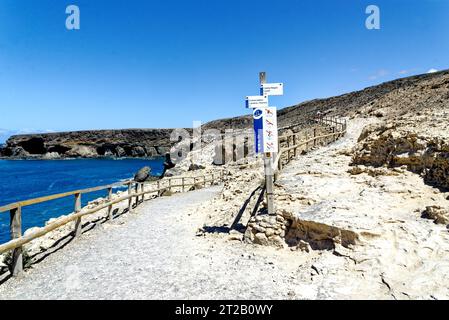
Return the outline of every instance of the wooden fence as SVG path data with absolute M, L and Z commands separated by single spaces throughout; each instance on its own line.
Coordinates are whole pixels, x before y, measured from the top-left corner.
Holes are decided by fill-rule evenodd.
M 17 202 L 0 207 L 0 212 L 10 212 L 10 232 L 12 240 L 0 245 L 0 254 L 12 251 L 11 270 L 12 275 L 16 276 L 23 271 L 23 262 L 22 247 L 33 240 L 71 222 L 75 222 L 73 233 L 75 237 L 80 235 L 82 231 L 82 217 L 107 208 L 107 218 L 112 221 L 113 215 L 113 206 L 124 201 L 128 201 L 128 212 L 133 211 L 133 201 L 136 208 L 139 204 L 139 197 L 142 202 L 149 193 L 159 197 L 165 191 L 177 188 L 184 193 L 188 187 L 201 185 L 205 187 L 208 183 L 212 184 L 223 181 L 223 169 L 215 173 L 192 177 L 173 177 L 151 182 L 139 183 L 130 180 L 109 185 L 73 191 Z M 297 156 L 297 151 L 305 146 L 306 151 L 311 146 L 316 146 L 324 141 L 333 142 L 346 133 L 346 122 L 333 117 L 315 117 L 308 120 L 327 128 L 332 132 L 324 135 L 318 135 L 315 128 L 312 138 L 298 142 L 298 133 L 280 136 L 279 142 L 287 145 L 281 149 L 274 161 L 276 168 L 274 174 L 276 179 L 278 173 L 292 158 Z M 53 222 L 26 236 L 22 236 L 22 208 L 37 204 L 67 197 L 74 196 L 74 213 Z M 108 198 L 106 202 L 95 207 L 82 209 L 81 200 L 82 195 L 107 189 Z M 112 190 L 117 187 L 127 187 L 128 191 L 127 195 L 114 199 Z
M 293 159 L 297 157 L 299 148 L 309 152 L 311 147 L 315 147 L 323 143 L 330 143 L 336 141 L 346 133 L 347 127 L 347 122 L 336 117 L 315 117 L 309 118 L 310 121 L 318 124 L 325 128 L 327 127 L 330 133 L 318 136 L 316 127 L 313 129 L 313 133 L 310 138 L 306 137 L 306 140 L 300 140 L 297 133 L 279 136 L 279 146 L 284 142 L 285 147 L 281 147 L 279 152 L 274 160 L 274 180 L 276 181 L 278 177 L 278 173 L 282 170 L 284 165 L 289 163 L 293 157 Z
M 82 230 L 82 217 L 88 215 L 92 214 L 107 208 L 107 218 L 112 221 L 113 215 L 113 206 L 124 201 L 128 201 L 128 212 L 133 211 L 133 203 L 135 199 L 135 207 L 139 206 L 139 198 L 142 203 L 146 195 L 153 194 L 157 197 L 167 190 L 171 191 L 176 188 L 183 192 L 190 190 L 186 189 L 193 186 L 199 186 L 206 187 L 208 183 L 212 185 L 223 180 L 223 169 L 215 173 L 197 176 L 172 177 L 150 182 L 138 183 L 130 180 L 109 185 L 73 191 L 36 198 L 5 205 L 0 207 L 0 213 L 5 212 L 10 212 L 10 227 L 11 241 L 0 245 L 0 254 L 10 251 L 12 251 L 11 268 L 12 275 L 16 276 L 22 272 L 23 268 L 23 263 L 22 246 L 54 230 L 71 222 L 75 221 L 73 234 L 75 237 L 80 235 Z M 22 236 L 22 208 L 33 205 L 65 197 L 74 196 L 74 213 L 68 216 L 55 221 L 26 236 Z M 106 202 L 94 208 L 88 208 L 82 209 L 81 204 L 81 195 L 103 190 L 107 190 L 108 198 Z M 117 187 L 127 187 L 128 191 L 127 195 L 114 199 L 112 190 Z

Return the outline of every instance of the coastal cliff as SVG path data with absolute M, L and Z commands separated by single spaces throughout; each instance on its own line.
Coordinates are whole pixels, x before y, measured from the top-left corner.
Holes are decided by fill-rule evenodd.
M 124 157 L 149 157 L 160 156 L 166 153 L 173 143 L 170 140 L 171 129 L 126 129 L 124 130 L 102 130 L 84 131 L 38 134 L 16 135 L 11 137 L 6 141 L 6 145 L 0 150 L 0 156 L 10 158 L 27 158 L 46 159 L 69 158 Z

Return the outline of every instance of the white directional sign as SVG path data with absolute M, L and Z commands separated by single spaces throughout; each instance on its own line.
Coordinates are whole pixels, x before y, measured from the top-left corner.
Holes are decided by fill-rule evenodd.
M 277 115 L 277 111 L 275 107 L 271 107 L 267 108 L 264 108 L 263 121 L 263 152 L 267 153 L 278 152 L 278 138 Z
M 268 107 L 268 97 L 266 96 L 247 96 L 246 99 L 246 108 L 263 108 Z
M 274 96 L 279 96 L 283 95 L 283 83 L 264 83 L 262 84 L 261 85 L 261 95 Z

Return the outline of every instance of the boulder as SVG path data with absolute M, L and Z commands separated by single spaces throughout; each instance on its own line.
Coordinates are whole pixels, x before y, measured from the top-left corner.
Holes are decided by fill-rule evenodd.
M 429 219 L 434 220 L 435 223 L 439 224 L 448 225 L 449 223 L 449 210 L 438 206 L 427 206 L 425 211 L 423 212 L 422 217 L 425 218 Z
M 134 179 L 134 181 L 139 182 L 143 182 L 147 181 L 150 177 L 151 168 L 147 166 L 146 166 L 142 168 L 135 174 Z
M 268 239 L 264 233 L 256 233 L 254 237 L 254 243 L 256 244 L 263 245 L 267 246 L 269 243 Z

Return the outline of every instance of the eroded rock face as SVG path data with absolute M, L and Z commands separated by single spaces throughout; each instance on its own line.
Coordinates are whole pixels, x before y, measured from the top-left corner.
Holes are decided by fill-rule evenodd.
M 12 136 L 7 142 L 0 152 L 0 156 L 18 158 L 36 158 L 51 159 L 73 157 L 77 158 L 116 157 L 147 157 L 160 156 L 168 152 L 170 148 L 173 144 L 170 140 L 171 129 L 128 129 L 126 130 L 104 130 L 37 134 Z
M 406 166 L 411 171 L 422 175 L 426 182 L 441 188 L 449 189 L 449 141 L 445 138 L 425 136 L 413 131 L 404 130 L 405 128 L 395 125 L 386 125 L 382 124 L 374 127 L 365 128 L 361 135 L 353 157 L 352 165 L 360 165 L 380 167 L 384 166 L 391 167 L 397 167 Z

